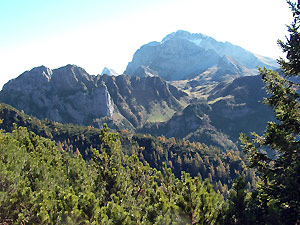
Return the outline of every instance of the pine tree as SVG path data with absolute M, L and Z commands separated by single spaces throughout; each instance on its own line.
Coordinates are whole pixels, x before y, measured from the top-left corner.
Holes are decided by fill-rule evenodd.
M 244 150 L 248 154 L 250 161 L 250 166 L 256 168 L 261 175 L 262 179 L 262 183 L 259 189 L 259 193 L 258 197 L 261 203 L 260 207 L 264 215 L 264 219 L 266 223 L 274 224 L 271 220 L 278 216 L 277 224 L 300 224 L 300 141 L 299 137 L 300 125 L 300 97 L 299 93 L 300 57 L 300 35 L 299 31 L 300 19 L 300 5 L 298 0 L 298 4 L 287 0 L 293 14 L 294 20 L 288 27 L 289 36 L 286 37 L 286 41 L 278 41 L 279 45 L 286 54 L 286 59 L 280 58 L 278 61 L 280 65 L 283 75 L 275 71 L 265 69 L 259 69 L 262 78 L 265 83 L 269 97 L 264 100 L 264 103 L 272 107 L 276 116 L 277 121 L 268 123 L 266 130 L 263 136 L 252 133 L 253 137 L 251 139 L 241 134 L 241 140 Z

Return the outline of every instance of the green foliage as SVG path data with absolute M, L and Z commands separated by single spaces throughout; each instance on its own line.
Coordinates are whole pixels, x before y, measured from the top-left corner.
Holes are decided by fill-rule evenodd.
M 177 179 L 165 163 L 161 172 L 141 163 L 136 155 L 129 156 L 122 153 L 120 140 L 117 134 L 110 132 L 106 125 L 100 134 L 101 144 L 101 151 L 93 150 L 91 160 L 85 161 L 81 156 L 73 155 L 58 149 L 54 142 L 36 135 L 25 128 L 14 126 L 12 133 L 0 132 L 0 223 L 17 224 L 187 224 L 217 224 L 222 212 L 223 199 L 221 195 L 217 194 L 208 181 L 200 182 L 198 178 L 192 178 L 188 173 L 183 173 L 181 179 Z
M 278 43 L 281 48 L 283 52 L 287 54 L 286 56 L 287 60 L 285 60 L 282 58 L 279 59 L 279 62 L 284 73 L 289 76 L 299 75 L 300 69 L 300 60 L 299 62 L 300 54 L 299 56 L 300 48 L 300 36 L 299 29 L 300 19 L 299 2 L 298 0 L 298 4 L 288 0 L 287 2 L 289 5 L 291 9 L 293 14 L 294 20 L 292 24 L 288 26 L 289 38 L 288 36 L 286 42 L 279 40 Z
M 228 199 L 224 208 L 225 214 L 224 218 L 223 223 L 227 225 L 244 225 L 259 224 L 259 216 L 256 199 L 256 192 L 247 192 L 246 187 L 246 183 L 244 178 L 240 177 L 236 179 L 236 180 L 230 192 Z
M 265 99 L 265 104 L 269 105 L 273 109 L 278 122 L 269 122 L 264 135 L 260 136 L 254 133 L 252 139 L 248 138 L 244 135 L 240 136 L 245 151 L 248 155 L 250 160 L 250 166 L 256 168 L 261 175 L 262 179 L 257 198 L 259 201 L 259 207 L 262 213 L 261 220 L 269 224 L 298 224 L 300 221 L 300 146 L 299 138 L 300 124 L 299 82 L 300 68 L 300 42 L 299 25 L 300 5 L 287 0 L 291 8 L 294 16 L 294 22 L 287 28 L 290 34 L 286 42 L 280 41 L 278 42 L 284 52 L 287 53 L 287 61 L 281 58 L 279 62 L 284 75 L 282 76 L 277 72 L 265 69 L 260 69 L 260 73 L 265 84 L 270 97 Z M 270 154 L 265 154 L 266 150 Z
M 40 137 L 31 132 L 28 132 L 26 128 L 15 128 L 11 134 L 5 133 L 0 133 L 0 168 L 0 178 L 1 182 L 0 187 L 0 212 L 1 223 L 10 223 L 23 224 L 27 223 L 42 224 L 64 224 L 71 220 L 73 223 L 85 220 L 84 212 L 84 202 L 81 200 L 93 198 L 89 181 L 94 176 L 93 171 L 89 172 L 82 158 L 78 157 L 71 157 L 66 153 L 60 152 L 52 141 Z
M 237 151 L 232 151 L 222 152 L 218 148 L 201 144 L 197 142 L 191 142 L 187 140 L 177 140 L 173 138 L 166 138 L 163 136 L 155 137 L 148 135 L 136 134 L 132 136 L 132 141 L 137 142 L 139 148 L 138 149 L 136 154 L 139 156 L 140 160 L 159 170 L 163 170 L 163 163 L 166 163 L 172 170 L 177 178 L 180 178 L 182 171 L 188 172 L 192 177 L 199 177 L 204 180 L 208 178 L 215 188 L 226 197 L 228 189 L 230 189 L 234 181 L 237 177 L 242 176 L 246 178 L 246 182 L 249 183 L 250 188 L 253 188 L 258 180 L 252 169 L 247 168 L 244 159 L 244 155 Z
M 172 138 L 166 138 L 163 136 L 155 137 L 150 135 L 134 134 L 126 130 L 121 130 L 119 134 L 121 144 L 120 148 L 122 153 L 129 155 L 137 155 L 140 161 L 158 170 L 162 171 L 164 161 L 170 169 L 171 168 L 176 178 L 180 178 L 183 171 L 190 173 L 192 177 L 200 177 L 200 181 L 209 178 L 215 189 L 221 193 L 226 197 L 228 191 L 237 177 L 244 176 L 249 188 L 253 188 L 257 182 L 257 178 L 252 170 L 247 168 L 243 154 L 235 150 L 224 152 L 217 148 L 212 146 L 207 146 L 197 142 L 191 142 L 187 140 L 179 140 Z M 5 104 L 0 104 L 0 118 L 4 118 L 3 124 L 0 125 L 3 129 L 10 132 L 14 122 L 21 126 L 26 126 L 28 130 L 32 131 L 44 137 L 54 140 L 59 149 L 82 156 L 84 160 L 89 160 L 92 155 L 92 148 L 100 149 L 105 148 L 102 144 L 99 138 L 101 131 L 92 127 L 85 127 L 69 124 L 62 124 L 46 120 L 41 121 L 34 117 L 31 117 Z

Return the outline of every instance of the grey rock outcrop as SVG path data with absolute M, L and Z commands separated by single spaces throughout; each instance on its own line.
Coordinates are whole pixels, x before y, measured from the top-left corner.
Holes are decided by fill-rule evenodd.
M 186 93 L 178 90 L 177 88 L 163 80 L 157 76 L 149 76 L 141 78 L 127 75 L 113 76 L 104 75 L 98 77 L 98 82 L 105 83 L 110 93 L 115 105 L 118 110 L 134 127 L 139 127 L 149 120 L 157 120 L 159 121 L 169 119 L 177 111 L 182 110 L 184 98 L 188 96 Z
M 68 123 L 89 124 L 93 118 L 107 116 L 111 116 L 114 112 L 114 105 L 106 86 L 103 82 L 98 84 L 95 81 L 95 77 L 90 75 L 83 69 L 74 65 L 68 65 L 66 66 L 52 70 L 44 66 L 38 67 L 25 72 L 18 77 L 5 84 L 0 95 L 0 100 L 17 108 L 24 110 L 27 114 L 31 114 L 41 118 L 47 118 L 59 122 Z

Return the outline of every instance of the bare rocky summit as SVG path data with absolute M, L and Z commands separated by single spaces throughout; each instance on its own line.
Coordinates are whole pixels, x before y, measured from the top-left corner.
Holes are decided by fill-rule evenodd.
M 218 80 L 217 75 L 221 75 L 223 80 L 225 77 L 222 71 L 225 71 L 228 78 L 231 79 L 231 75 L 237 76 L 254 75 L 257 66 L 273 69 L 278 67 L 276 60 L 261 56 L 258 56 L 240 47 L 227 42 L 219 42 L 212 38 L 202 34 L 193 34 L 186 31 L 178 31 L 168 35 L 160 42 L 151 42 L 142 46 L 142 47 L 135 52 L 131 62 L 129 62 L 124 73 L 127 74 L 137 76 L 144 76 L 147 72 L 152 71 L 152 73 L 160 76 L 164 79 L 169 81 L 191 79 L 196 77 L 204 73 L 212 68 L 217 68 L 220 72 L 214 75 L 214 79 Z M 224 60 L 224 55 L 226 60 L 230 57 L 230 61 L 240 65 L 240 69 L 238 71 L 232 68 L 232 64 L 220 64 L 220 61 Z
M 5 84 L 1 93 L 1 101 L 10 104 L 16 108 L 24 110 L 27 114 L 31 114 L 41 118 L 48 118 L 57 122 L 85 124 L 90 122 L 90 118 L 96 117 L 111 116 L 114 112 L 114 105 L 106 86 L 104 83 L 97 84 L 93 76 L 90 75 L 83 69 L 74 65 L 68 65 L 66 66 L 52 70 L 44 66 L 41 66 L 25 72 L 18 77 Z

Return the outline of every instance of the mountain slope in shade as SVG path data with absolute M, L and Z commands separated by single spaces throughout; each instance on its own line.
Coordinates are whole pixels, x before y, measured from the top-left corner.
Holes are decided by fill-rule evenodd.
M 271 68 L 277 68 L 278 66 L 275 60 L 265 57 L 256 55 L 240 47 L 227 42 L 219 42 L 212 38 L 201 34 L 194 34 L 184 31 L 178 31 L 168 35 L 160 42 L 153 42 L 144 45 L 136 51 L 131 62 L 129 62 L 124 73 L 127 74 L 137 76 L 144 76 L 147 70 L 151 70 L 153 74 L 159 75 L 166 80 L 180 80 L 193 78 L 201 74 L 211 68 L 215 67 L 219 70 L 226 70 L 220 62 L 224 56 L 232 58 L 229 61 L 233 61 L 245 69 L 239 70 L 238 76 L 242 76 L 249 75 L 253 69 L 257 69 L 257 66 Z M 226 74 L 229 75 L 237 75 L 235 74 Z
M 187 94 L 179 90 L 172 85 L 167 83 L 159 77 L 156 76 L 152 77 L 149 76 L 140 78 L 126 75 L 112 76 L 102 75 L 104 76 L 98 77 L 97 83 L 105 83 L 117 109 L 135 128 L 141 126 L 148 121 L 165 121 L 171 118 L 174 113 L 181 110 L 185 105 L 184 100 L 187 96 Z
M 163 123 L 148 124 L 138 131 L 142 133 L 149 133 L 159 135 L 163 135 L 167 137 L 172 137 L 179 138 L 187 140 L 201 142 L 210 145 L 218 146 L 222 149 L 238 149 L 235 143 L 224 133 L 211 124 L 211 120 L 208 114 L 212 111 L 211 106 L 204 102 L 190 104 L 181 112 L 176 113 L 171 119 Z
M 217 83 L 225 81 L 231 81 L 235 79 L 236 78 L 243 76 L 250 76 L 256 74 L 256 71 L 252 69 L 249 69 L 235 60 L 230 56 L 228 55 L 224 55 L 224 56 L 220 58 L 216 66 L 210 68 L 204 72 L 194 78 L 190 80 L 188 80 L 188 83 L 193 83 L 193 86 L 206 84 Z
M 244 132 L 249 135 L 252 130 L 260 134 L 265 130 L 267 122 L 275 119 L 272 110 L 267 106 L 262 104 L 263 97 L 267 96 L 263 86 L 260 76 L 248 76 L 238 78 L 230 82 L 221 83 L 212 90 L 208 98 L 208 102 L 204 101 L 198 101 L 188 106 L 182 111 L 177 113 L 169 120 L 163 123 L 147 124 L 140 132 L 162 135 L 169 137 L 175 137 L 187 139 L 193 141 L 199 141 L 209 145 L 215 145 L 224 149 L 233 148 L 237 148 L 236 143 L 241 132 Z

